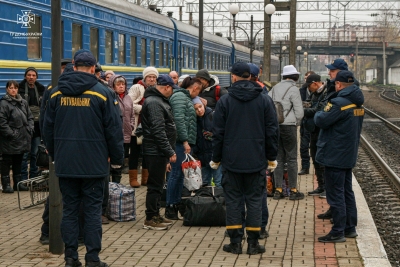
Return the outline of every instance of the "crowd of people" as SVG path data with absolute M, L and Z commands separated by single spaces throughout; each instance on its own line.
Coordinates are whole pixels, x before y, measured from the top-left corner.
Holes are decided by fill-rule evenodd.
M 193 77 L 176 73 L 160 74 L 154 66 L 145 68 L 141 76 L 134 79 L 131 87 L 126 78 L 110 70 L 104 71 L 90 51 L 82 49 L 75 53 L 73 60 L 62 60 L 62 71 L 57 85 L 44 86 L 38 82 L 38 71 L 32 67 L 27 68 L 23 82 L 7 81 L 6 94 L 0 101 L 0 120 L 1 182 L 4 193 L 13 193 L 19 181 L 41 175 L 35 160 L 38 146 L 42 141 L 55 165 L 63 200 L 62 236 L 65 246 L 66 267 L 82 266 L 77 251 L 81 237 L 87 249 L 85 266 L 109 266 L 99 259 L 102 232 L 101 224 L 108 223 L 106 215 L 109 181 L 120 183 L 123 173 L 128 174 L 130 187 L 147 186 L 145 219 L 142 228 L 154 230 L 164 230 L 183 215 L 181 198 L 184 178 L 181 164 L 189 153 L 201 162 L 203 186 L 215 186 L 223 189 L 226 203 L 226 230 L 231 242 L 223 246 L 224 251 L 235 254 L 242 254 L 242 238 L 247 235 L 247 253 L 251 255 L 266 252 L 258 240 L 267 237 L 268 210 L 266 196 L 266 171 L 274 172 L 275 200 L 285 198 L 283 187 L 284 166 L 287 165 L 290 200 L 302 200 L 306 196 L 299 190 L 298 175 L 310 174 L 310 154 L 319 186 L 307 195 L 326 197 L 331 208 L 318 218 L 333 218 L 332 231 L 318 240 L 322 242 L 344 242 L 346 237 L 356 238 L 357 213 L 351 181 L 351 170 L 355 165 L 363 115 L 363 95 L 352 73 L 347 70 L 347 63 L 341 58 L 327 65 L 330 77 L 325 83 L 317 73 L 306 72 L 304 85 L 299 89 L 297 85 L 300 74 L 293 65 L 284 66 L 282 80 L 269 90 L 258 78 L 260 70 L 256 64 L 237 62 L 230 68 L 231 86 L 225 88 L 220 85 L 218 77 L 209 73 L 207 69 L 201 69 Z M 43 216 L 41 242 L 48 245 L 48 201 Z M 165 184 L 167 189 L 165 215 L 160 215 L 160 199 Z M 300 148 L 302 161 L 300 171 L 297 162 L 299 126 L 301 139 Z M 277 101 L 283 109 L 283 122 L 278 124 Z M 28 190 L 24 185 L 18 190 Z

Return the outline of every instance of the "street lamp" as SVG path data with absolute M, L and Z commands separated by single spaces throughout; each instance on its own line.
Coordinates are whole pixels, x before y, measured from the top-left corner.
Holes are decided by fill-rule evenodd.
M 306 71 L 309 71 L 307 69 L 308 63 L 307 65 L 308 57 L 308 52 L 305 52 L 303 53 L 305 58 L 303 59 L 305 59 L 306 67 Z
M 265 73 L 264 78 L 266 78 L 268 82 L 269 81 L 271 80 L 270 70 L 271 66 L 271 18 L 272 14 L 277 10 L 273 4 L 267 4 L 264 9 L 266 15 L 264 15 L 265 20 L 264 35 L 264 53 L 263 60 L 264 64 L 263 68 Z
M 229 6 L 229 12 L 232 14 L 233 18 L 233 24 L 234 38 L 234 42 L 236 42 L 236 38 L 235 21 L 235 17 L 236 15 L 239 11 L 239 6 L 237 4 L 233 4 Z
M 279 58 L 280 62 L 279 73 L 279 80 L 283 79 L 282 78 L 281 76 L 282 68 L 282 55 L 287 49 L 287 47 L 285 46 L 280 46 L 280 50 Z M 282 41 L 280 41 L 280 45 L 282 44 Z
M 300 72 L 301 65 L 300 58 L 300 52 L 302 49 L 302 47 L 301 46 L 297 46 L 298 54 L 298 62 L 299 70 L 298 71 Z

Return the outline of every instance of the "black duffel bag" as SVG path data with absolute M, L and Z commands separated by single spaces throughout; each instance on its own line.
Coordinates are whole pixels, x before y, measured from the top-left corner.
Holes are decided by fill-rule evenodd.
M 185 210 L 183 224 L 185 226 L 226 226 L 226 219 L 225 198 L 220 196 L 214 196 L 213 193 L 207 190 L 203 190 L 199 189 L 195 196 L 187 198 L 185 202 L 186 209 Z
M 38 147 L 38 150 L 36 156 L 36 166 L 44 168 L 48 168 L 49 166 L 49 156 L 47 152 L 46 151 L 46 147 L 42 144 L 41 143 Z

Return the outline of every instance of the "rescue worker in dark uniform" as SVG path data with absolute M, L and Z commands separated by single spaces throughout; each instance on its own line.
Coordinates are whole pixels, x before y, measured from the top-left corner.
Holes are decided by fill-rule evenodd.
M 112 168 L 120 168 L 123 162 L 123 144 L 122 123 L 119 106 L 114 93 L 99 83 L 95 75 L 96 59 L 89 50 L 81 49 L 74 54 L 74 71 L 60 77 L 57 90 L 53 90 L 47 105 L 43 128 L 47 147 L 49 154 L 54 160 L 56 174 L 59 178 L 59 184 L 63 200 L 63 216 L 61 224 L 61 231 L 65 249 L 66 267 L 72 267 L 81 266 L 78 254 L 78 215 L 80 203 L 83 202 L 85 218 L 84 225 L 84 240 L 86 248 L 85 262 L 87 267 L 108 267 L 106 263 L 100 261 L 99 254 L 101 247 L 102 228 L 101 223 L 101 211 L 105 176 L 109 176 L 109 162 Z
M 314 117 L 314 121 L 317 127 L 321 128 L 317 145 L 317 150 L 316 161 L 325 167 L 325 179 L 327 200 L 332 212 L 333 224 L 331 231 L 327 235 L 317 238 L 321 242 L 345 242 L 346 238 L 355 238 L 357 235 L 356 229 L 357 221 L 357 211 L 354 193 L 352 187 L 352 168 L 356 165 L 360 137 L 364 115 L 364 97 L 362 92 L 358 86 L 354 84 L 355 79 L 352 73 L 348 71 L 341 71 L 337 73 L 335 80 L 336 93 L 331 95 L 323 111 L 318 111 Z
M 278 123 L 274 103 L 268 95 L 262 93 L 262 88 L 250 80 L 250 67 L 245 62 L 237 62 L 232 67 L 231 71 L 232 85 L 229 89 L 227 94 L 221 97 L 217 104 L 213 119 L 213 154 L 210 166 L 215 169 L 222 163 L 222 185 L 226 201 L 226 228 L 230 237 L 230 244 L 222 246 L 224 251 L 235 254 L 242 254 L 241 242 L 243 235 L 241 210 L 242 212 L 244 201 L 247 209 L 246 223 L 247 241 L 248 245 L 247 254 L 252 255 L 265 252 L 265 247 L 258 244 L 261 227 L 262 207 L 261 203 L 263 190 L 266 185 L 266 177 L 267 161 L 269 170 L 275 169 L 277 165 L 276 159 L 278 148 Z
M 315 158 L 317 149 L 317 146 L 316 146 L 320 130 L 319 128 L 315 126 L 314 119 L 315 113 L 321 109 L 321 103 L 325 96 L 326 89 L 324 85 L 321 80 L 321 76 L 317 74 L 310 74 L 306 80 L 306 84 L 310 93 L 311 93 L 307 102 L 310 106 L 308 108 L 304 108 L 304 117 L 302 123 L 302 127 L 311 135 L 310 142 L 310 152 L 313 162 L 315 169 L 315 173 L 317 177 L 318 186 L 315 190 L 308 192 L 308 195 L 314 196 L 318 196 L 325 191 L 324 180 L 324 166 L 318 163 Z

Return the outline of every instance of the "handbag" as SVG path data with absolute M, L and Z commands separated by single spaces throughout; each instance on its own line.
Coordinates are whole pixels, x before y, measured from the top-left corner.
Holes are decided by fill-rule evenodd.
M 38 146 L 38 150 L 36 156 L 36 165 L 39 167 L 45 168 L 49 167 L 49 156 L 47 152 L 46 153 L 46 149 L 45 145 L 41 144 Z
M 184 186 L 190 191 L 196 190 L 200 188 L 202 184 L 201 163 L 200 161 L 193 158 L 190 154 L 186 154 L 186 156 L 185 160 L 181 163 L 182 170 L 184 174 Z
M 139 124 L 136 129 L 135 132 L 136 139 L 137 145 L 141 145 L 143 140 L 143 129 L 141 125 L 142 124 Z
M 136 219 L 136 208 L 135 189 L 131 188 L 119 183 L 109 182 L 109 197 L 107 213 L 107 217 L 112 220 L 121 222 L 126 221 L 131 221 Z
M 199 190 L 194 196 L 186 199 L 185 202 L 185 210 L 183 224 L 185 226 L 226 226 L 226 217 L 225 198 L 216 196 L 211 192 L 207 190 Z

